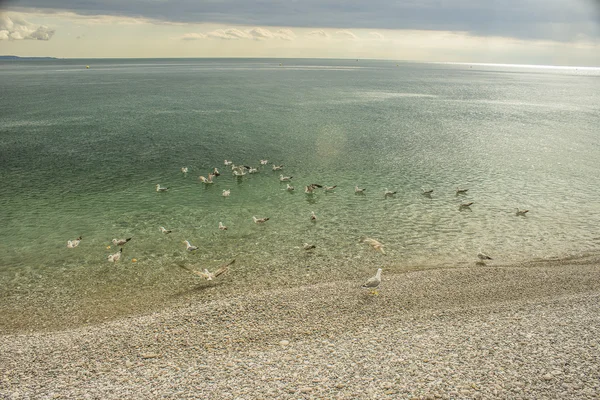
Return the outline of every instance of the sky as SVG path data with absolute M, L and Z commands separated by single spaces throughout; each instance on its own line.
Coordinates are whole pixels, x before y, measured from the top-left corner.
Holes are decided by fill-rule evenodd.
M 134 58 L 237 57 L 383 59 L 413 61 L 592 66 L 600 67 L 600 0 L 252 0 L 0 0 L 0 55 L 45 56 L 64 58 Z

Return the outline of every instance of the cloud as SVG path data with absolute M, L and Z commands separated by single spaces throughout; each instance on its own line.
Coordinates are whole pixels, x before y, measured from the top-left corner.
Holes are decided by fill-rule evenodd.
M 386 38 L 381 33 L 377 32 L 369 32 L 369 35 L 371 35 L 373 39 L 379 40 L 383 40 Z
M 179 38 L 182 40 L 189 41 L 203 39 L 207 37 L 205 34 L 199 33 L 186 33 Z
M 211 38 L 230 40 L 235 40 L 239 39 L 248 38 L 246 39 L 252 38 L 249 34 L 242 31 L 234 28 L 228 29 L 220 29 L 213 31 L 207 33 L 206 35 Z
M 259 27 L 255 27 L 257 28 L 249 29 L 248 33 L 252 38 L 258 40 L 262 40 L 274 38 L 274 36 L 272 32 L 267 29 Z
M 283 40 L 291 41 L 296 39 L 296 35 L 292 30 L 288 29 L 279 29 L 274 35 Z
M 0 40 L 21 40 L 25 39 L 34 40 L 41 40 L 46 41 L 51 39 L 55 32 L 55 30 L 43 25 L 37 27 L 18 16 L 14 16 L 0 15 Z
M 358 38 L 355 34 L 348 30 L 341 30 L 336 32 L 336 36 L 347 38 L 354 40 L 358 39 Z
M 330 36 L 328 33 L 323 30 L 315 30 L 310 32 L 306 35 L 313 37 L 329 38 Z
M 280 29 L 275 32 L 273 32 L 266 28 L 260 27 L 256 27 L 244 31 L 234 28 L 214 30 L 205 34 L 189 34 L 183 35 L 202 35 L 202 37 L 191 37 L 186 40 L 199 39 L 206 37 L 216 39 L 232 40 L 245 39 L 251 39 L 261 41 L 265 40 L 280 39 L 290 41 L 294 40 L 296 38 L 296 34 L 291 29 Z

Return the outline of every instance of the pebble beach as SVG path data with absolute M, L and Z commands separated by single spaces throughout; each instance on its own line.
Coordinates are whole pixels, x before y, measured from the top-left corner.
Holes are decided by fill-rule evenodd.
M 600 397 L 600 257 L 592 256 L 568 260 L 550 260 L 510 265 L 496 265 L 417 270 L 387 274 L 384 267 L 378 296 L 359 287 L 369 275 L 352 280 L 334 281 L 295 287 L 251 290 L 209 300 L 199 294 L 152 313 L 130 315 L 106 322 L 62 329 L 8 333 L 0 336 L 0 399 L 49 399 L 53 398 L 96 399 L 197 398 L 207 399 L 310 398 L 370 399 L 375 398 L 434 399 L 508 398 L 513 399 L 591 399 Z

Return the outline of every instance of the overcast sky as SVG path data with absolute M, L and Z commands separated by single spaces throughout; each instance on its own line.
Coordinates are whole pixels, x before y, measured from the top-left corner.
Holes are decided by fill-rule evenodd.
M 600 66 L 600 2 L 595 0 L 256 0 L 11 0 L 0 0 L 0 53 L 28 56 L 83 57 L 301 57 L 378 58 L 402 60 L 575 65 Z

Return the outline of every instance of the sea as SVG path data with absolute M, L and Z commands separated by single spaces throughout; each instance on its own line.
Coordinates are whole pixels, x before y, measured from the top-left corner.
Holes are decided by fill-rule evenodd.
M 580 257 L 600 251 L 600 68 L 399 62 L 378 60 L 284 59 L 62 59 L 37 61 L 3 61 L 0 66 L 0 329 L 55 327 L 80 324 L 159 309 L 183 298 L 211 299 L 246 291 L 268 290 L 340 280 L 356 281 L 357 287 L 380 267 L 384 275 L 418 268 L 475 267 L 480 250 L 494 258 L 481 268 L 540 260 Z M 188 270 L 214 269 L 235 259 L 228 273 L 208 282 Z M 236 177 L 224 161 L 257 168 L 259 172 Z M 120 250 L 110 240 L 130 238 L 116 264 L 106 258 Z M 211 185 L 199 181 L 216 167 L 221 172 Z M 310 195 L 303 192 L 308 184 L 337 187 L 329 192 L 319 187 Z M 370 237 L 384 244 L 382 253 L 362 241 Z M 292 192 L 280 180 L 280 174 L 291 177 Z M 83 237 L 76 248 L 67 248 L 67 240 Z M 252 216 L 270 218 L 265 224 L 254 224 Z M 186 251 L 185 239 L 199 250 Z M 283 165 L 283 171 L 272 171 L 272 165 Z M 169 188 L 157 193 L 156 184 Z M 515 209 L 530 210 L 523 217 Z M 355 185 L 366 190 L 356 195 Z M 304 243 L 317 246 L 304 251 Z M 220 221 L 229 229 L 217 229 Z M 385 190 L 398 192 L 385 197 Z

